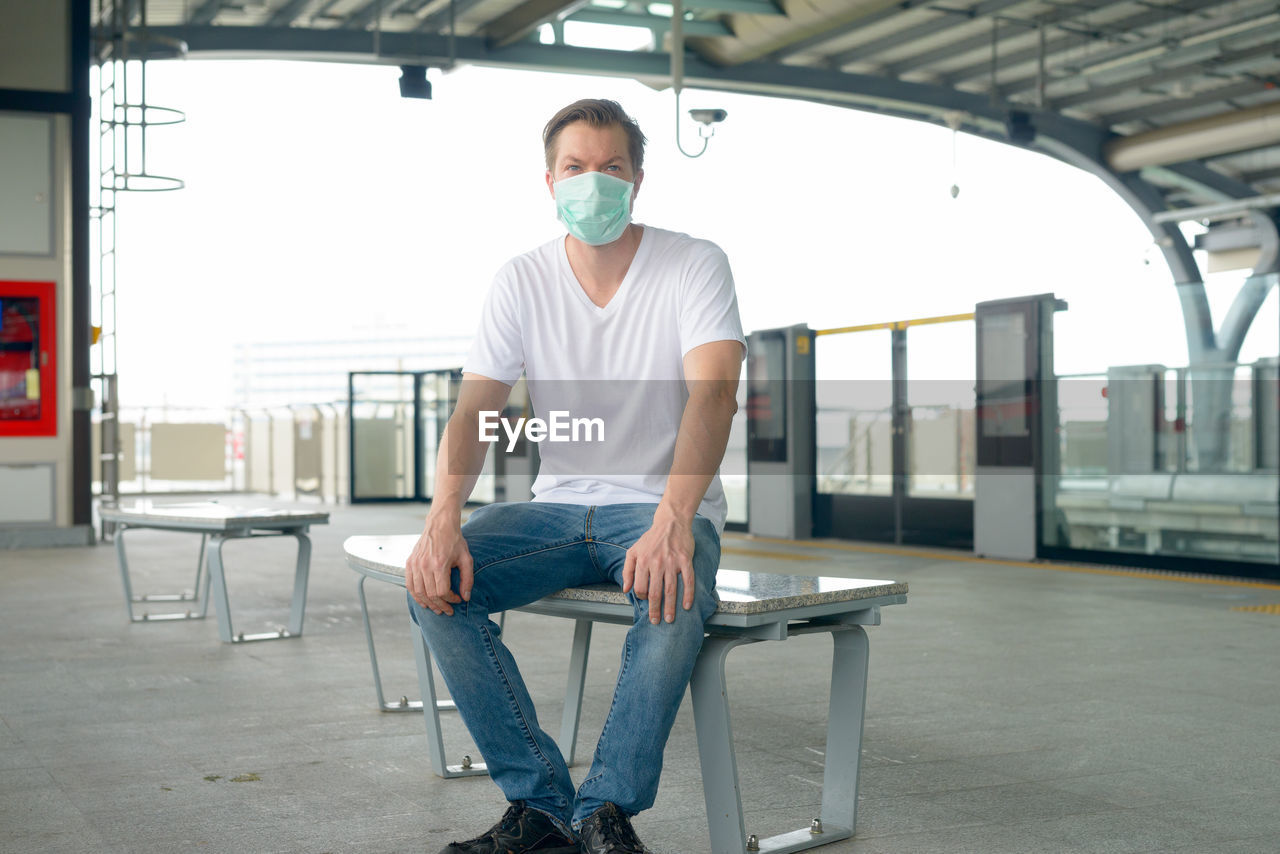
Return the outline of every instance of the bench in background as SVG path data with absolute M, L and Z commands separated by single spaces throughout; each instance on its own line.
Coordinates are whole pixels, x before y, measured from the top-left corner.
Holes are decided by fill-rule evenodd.
M 114 538 L 128 615 L 132 622 L 202 619 L 207 615 L 211 585 L 216 607 L 220 638 L 223 642 L 234 643 L 297 637 L 302 633 L 311 549 L 308 532 L 311 525 L 328 524 L 328 512 L 268 508 L 242 509 L 211 502 L 176 504 L 154 504 L 148 500 L 125 506 L 101 508 L 101 519 L 116 526 Z M 299 543 L 288 627 L 256 634 L 234 633 L 226 584 L 222 548 L 229 540 L 292 535 Z M 201 534 L 201 544 L 195 583 L 191 591 L 173 594 L 133 594 L 124 536 L 127 530 L 144 528 Z M 200 610 L 160 614 L 135 614 L 134 603 L 161 602 L 182 602 L 194 604 L 202 602 Z M 207 573 L 200 585 L 207 561 Z

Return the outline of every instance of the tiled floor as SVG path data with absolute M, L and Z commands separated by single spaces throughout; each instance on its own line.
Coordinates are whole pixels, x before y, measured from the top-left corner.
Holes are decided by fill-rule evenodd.
M 724 564 L 735 568 L 908 580 L 909 604 L 885 609 L 883 626 L 871 630 L 871 669 L 857 838 L 823 848 L 831 854 L 960 852 L 1280 852 L 1280 616 L 1234 607 L 1280 603 L 1280 584 L 1242 584 L 971 560 L 971 556 L 830 542 L 794 547 L 729 535 Z M 354 533 L 411 533 L 420 528 L 421 506 L 334 508 L 333 525 L 317 528 L 305 634 L 301 639 L 232 647 L 218 643 L 215 622 L 128 625 L 114 555 L 109 547 L 0 552 L 0 852 L 430 852 L 487 828 L 503 810 L 502 796 L 486 778 L 443 781 L 430 774 L 421 717 L 376 712 L 352 574 L 342 560 L 341 541 Z M 762 836 L 806 826 L 819 805 L 830 643 L 824 636 L 742 648 L 729 657 L 729 680 L 747 829 Z M 658 803 L 635 824 L 655 852 L 709 852 L 692 718 L 686 702 L 670 740 Z M 228 582 L 238 629 L 283 622 L 290 588 L 290 543 L 274 541 L 234 542 L 227 547 Z M 557 729 L 572 626 L 566 621 L 515 613 L 506 629 L 549 730 Z M 197 538 L 142 530 L 128 535 L 137 589 L 182 586 L 194 568 Z M 403 602 L 397 590 L 371 582 L 369 591 L 389 694 L 417 694 Z M 575 775 L 581 775 L 608 707 L 622 629 L 599 625 L 595 633 Z M 456 716 L 448 714 L 444 725 L 450 762 L 475 751 Z M 809 556 L 809 560 L 772 560 L 770 552 Z

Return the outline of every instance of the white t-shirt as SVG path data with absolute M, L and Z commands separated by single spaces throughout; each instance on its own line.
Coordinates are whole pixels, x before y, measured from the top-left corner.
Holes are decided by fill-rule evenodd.
M 644 225 L 641 242 L 620 287 L 604 308 L 593 304 L 571 270 L 563 236 L 507 262 L 496 275 L 485 302 L 479 328 L 463 370 L 513 385 L 524 371 L 535 415 L 547 421 L 558 411 L 562 425 L 576 419 L 600 419 L 577 433 L 577 441 L 552 441 L 552 436 L 539 443 L 540 469 L 533 487 L 534 500 L 588 505 L 659 502 L 663 494 L 688 393 L 684 378 L 682 357 L 700 344 L 731 339 L 745 346 L 730 267 L 725 254 L 715 243 Z M 697 511 L 722 531 L 728 507 L 717 471 Z M 573 438 L 567 426 L 557 433 Z

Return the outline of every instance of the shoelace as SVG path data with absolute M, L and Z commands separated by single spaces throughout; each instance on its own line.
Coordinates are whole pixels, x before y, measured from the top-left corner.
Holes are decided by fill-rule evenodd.
M 525 808 L 523 803 L 515 803 L 510 806 L 503 816 L 499 824 L 499 828 L 504 831 L 509 831 L 515 829 L 524 813 Z
M 643 851 L 643 846 L 626 816 L 620 812 L 610 810 L 601 818 L 601 831 L 607 842 L 606 852 L 620 852 L 620 854 Z

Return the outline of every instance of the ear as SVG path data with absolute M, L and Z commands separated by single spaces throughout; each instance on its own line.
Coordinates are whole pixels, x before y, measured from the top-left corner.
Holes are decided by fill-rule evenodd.
M 547 170 L 545 174 L 545 178 L 548 189 L 553 199 L 555 198 L 554 187 L 554 181 L 550 170 Z
M 633 204 L 641 186 L 644 176 L 644 172 L 642 168 L 636 174 L 633 183 L 633 189 L 631 199 Z

